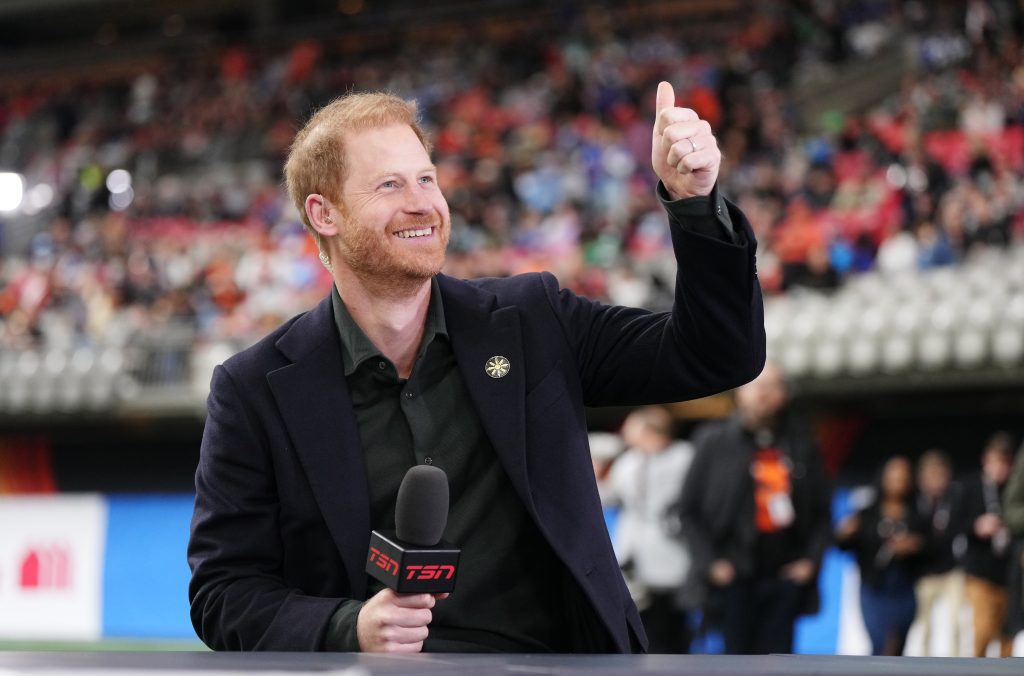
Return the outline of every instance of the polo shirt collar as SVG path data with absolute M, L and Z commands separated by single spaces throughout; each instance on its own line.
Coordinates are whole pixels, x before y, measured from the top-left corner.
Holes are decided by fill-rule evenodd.
M 383 358 L 382 352 L 373 344 L 349 313 L 336 286 L 332 286 L 331 299 L 335 323 L 342 347 L 344 373 L 346 377 L 352 375 L 361 364 L 369 359 Z M 417 360 L 423 356 L 427 347 L 438 336 L 448 337 L 444 315 L 443 305 L 437 277 L 431 279 L 431 295 L 423 337 L 418 351 Z

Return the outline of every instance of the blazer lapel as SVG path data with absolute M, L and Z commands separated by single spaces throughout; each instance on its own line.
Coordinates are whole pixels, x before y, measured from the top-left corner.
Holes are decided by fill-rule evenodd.
M 269 373 L 267 379 L 320 509 L 345 565 L 353 598 L 362 598 L 366 592 L 365 558 L 368 550 L 370 525 L 368 488 L 364 455 L 343 369 L 341 353 L 329 297 L 295 323 L 279 340 L 277 346 L 293 363 Z
M 492 294 L 466 283 L 440 274 L 438 279 L 442 295 L 446 324 L 460 373 L 479 414 L 482 425 L 511 481 L 531 515 L 536 516 L 530 489 L 525 458 L 525 366 L 518 309 L 514 307 L 494 308 L 497 299 Z M 488 374 L 487 363 L 495 357 L 504 357 L 508 362 L 508 371 L 498 378 Z

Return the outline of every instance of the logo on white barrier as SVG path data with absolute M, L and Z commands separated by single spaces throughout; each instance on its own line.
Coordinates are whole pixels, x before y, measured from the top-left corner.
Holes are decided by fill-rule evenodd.
M 6 496 L 0 499 L 0 639 L 20 639 L 93 640 L 100 638 L 102 627 L 102 586 L 103 556 L 106 533 L 106 503 L 99 495 L 79 496 Z
M 54 590 L 71 591 L 71 549 L 65 545 L 59 544 L 53 544 L 46 546 L 30 547 L 20 561 L 20 573 L 19 586 L 22 591 L 33 590 Z

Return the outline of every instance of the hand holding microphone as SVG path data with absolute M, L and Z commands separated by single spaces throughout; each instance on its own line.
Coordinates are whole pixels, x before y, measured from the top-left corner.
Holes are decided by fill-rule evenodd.
M 399 594 L 389 588 L 385 588 L 366 601 L 360 612 L 357 621 L 357 634 L 360 650 L 367 652 L 417 653 L 422 651 L 423 642 L 428 636 L 428 626 L 432 618 L 431 610 L 435 603 L 435 596 L 429 593 L 411 594 Z
M 366 572 L 387 586 L 363 604 L 357 619 L 357 635 L 361 651 L 366 652 L 421 652 L 436 600 L 445 598 L 454 587 L 460 550 L 440 540 L 447 521 L 449 502 L 448 482 L 444 471 L 434 466 L 418 465 L 408 471 L 400 486 L 396 503 L 396 529 L 395 533 L 372 531 Z

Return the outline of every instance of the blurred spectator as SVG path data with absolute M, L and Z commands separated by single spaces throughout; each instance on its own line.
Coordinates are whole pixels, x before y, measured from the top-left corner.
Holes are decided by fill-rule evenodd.
M 876 493 L 870 505 L 843 519 L 836 528 L 836 539 L 841 548 L 854 551 L 861 577 L 860 602 L 864 623 L 870 638 L 874 655 L 901 655 L 909 629 L 914 619 L 916 603 L 914 590 L 919 555 L 925 544 L 927 525 L 920 517 L 915 507 L 913 473 L 910 461 L 905 456 L 896 456 L 886 461 L 876 486 Z
M 917 263 L 920 270 L 953 264 L 957 259 L 945 233 L 937 229 L 933 223 L 926 221 L 919 224 L 916 228 L 914 234 L 917 241 Z
M 815 612 L 818 600 L 816 582 L 822 556 L 830 540 L 830 494 L 818 451 L 810 435 L 787 411 L 788 392 L 782 371 L 770 362 L 758 378 L 736 391 L 736 414 L 726 421 L 710 423 L 695 434 L 696 457 L 685 484 L 680 505 L 682 528 L 692 548 L 696 576 L 709 587 L 708 612 L 717 612 L 724 635 L 726 652 L 733 654 L 792 653 L 794 624 L 799 614 Z
M 919 555 L 920 565 L 916 590 L 917 612 L 914 622 L 922 631 L 923 655 L 931 655 L 935 606 L 941 603 L 945 605 L 948 624 L 952 629 L 949 654 L 956 657 L 959 653 L 959 640 L 960 611 L 963 602 L 964 574 L 959 568 L 954 546 L 957 532 L 956 527 L 960 505 L 960 486 L 952 482 L 952 468 L 948 456 L 940 450 L 932 449 L 922 454 L 917 467 L 917 491 L 916 508 L 925 532 L 924 544 Z
M 616 459 L 624 450 L 623 441 L 619 435 L 608 432 L 590 432 L 589 437 L 589 444 L 596 481 L 603 505 L 610 502 L 606 495 L 609 489 L 606 479 Z
M 693 459 L 693 448 L 689 443 L 673 439 L 671 414 L 664 407 L 652 406 L 636 410 L 626 418 L 621 433 L 627 449 L 614 463 L 607 478 L 603 499 L 622 506 L 616 528 L 615 551 L 635 597 L 650 643 L 649 652 L 683 654 L 689 651 L 690 638 L 686 612 L 679 604 L 678 593 L 690 571 L 690 554 L 685 544 L 670 527 L 668 510 L 676 501 Z
M 1024 630 L 1024 446 L 1018 452 L 1004 495 L 1003 514 L 1005 522 L 1013 537 L 1014 547 L 1011 557 L 1008 590 L 1008 609 L 1004 632 L 1008 636 L 1014 636 L 1019 632 Z
M 968 539 L 963 565 L 966 574 L 965 591 L 973 612 L 974 634 L 973 655 L 984 658 L 990 641 L 999 640 L 1001 657 L 1009 657 L 1012 650 L 1012 636 L 1005 635 L 1003 626 L 1008 606 L 1007 581 L 1010 561 L 1011 535 L 1002 515 L 1002 501 L 1013 461 L 1012 440 L 1006 432 L 998 432 L 990 438 L 981 454 L 981 472 L 965 482 L 964 493 L 962 529 Z
M 827 249 L 821 244 L 810 249 L 807 253 L 804 261 L 789 266 L 785 272 L 783 287 L 786 291 L 798 287 L 828 291 L 837 288 L 840 283 L 839 275 L 831 263 Z

